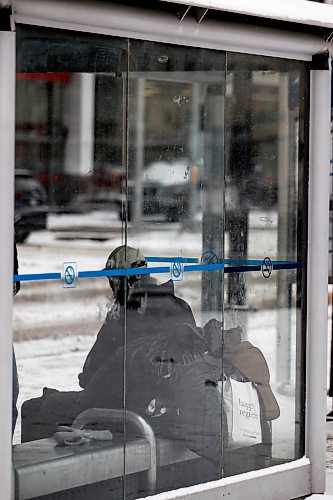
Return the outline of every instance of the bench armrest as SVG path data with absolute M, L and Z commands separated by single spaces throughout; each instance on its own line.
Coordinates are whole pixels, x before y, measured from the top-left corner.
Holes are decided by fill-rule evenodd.
M 147 474 L 148 490 L 154 491 L 156 487 L 157 461 L 156 440 L 154 432 L 151 426 L 139 415 L 134 412 L 126 410 L 98 408 L 92 408 L 83 411 L 77 416 L 72 425 L 72 428 L 81 429 L 90 423 L 93 422 L 112 424 L 112 422 L 122 422 L 125 420 L 126 425 L 130 425 L 132 427 L 138 432 L 140 437 L 144 437 L 150 443 L 151 466 Z

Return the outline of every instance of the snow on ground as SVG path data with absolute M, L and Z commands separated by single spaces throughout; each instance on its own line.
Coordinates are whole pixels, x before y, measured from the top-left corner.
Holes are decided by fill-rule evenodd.
M 85 213 L 73 214 L 50 214 L 48 217 L 48 228 L 52 231 L 68 230 L 68 228 L 79 228 L 83 225 L 97 229 L 104 229 L 111 225 L 114 228 L 121 228 L 122 224 L 116 211 L 106 210 L 97 210 Z
M 87 336 L 70 336 L 56 339 L 50 338 L 41 339 L 18 342 L 14 345 L 16 355 L 20 386 L 18 402 L 18 409 L 20 410 L 21 405 L 25 400 L 41 396 L 43 387 L 57 388 L 59 390 L 81 390 L 78 383 L 78 375 L 82 369 L 84 361 L 95 339 L 95 335 Z M 20 442 L 20 416 L 16 426 L 14 438 L 14 443 Z

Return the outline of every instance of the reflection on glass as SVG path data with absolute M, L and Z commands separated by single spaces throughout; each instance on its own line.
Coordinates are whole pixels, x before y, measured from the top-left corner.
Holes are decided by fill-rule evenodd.
M 258 469 L 300 457 L 303 452 L 303 330 L 304 279 L 303 164 L 305 72 L 302 64 L 193 48 L 40 30 L 18 30 L 18 57 L 16 140 L 16 229 L 20 274 L 32 275 L 15 299 L 14 324 L 20 383 L 19 405 L 22 409 L 14 438 L 14 462 L 17 490 L 32 491 L 32 498 L 48 494 L 58 499 L 64 490 L 74 498 L 135 498 Z M 70 289 L 70 264 L 79 269 L 78 286 Z M 76 473 L 68 477 L 69 456 Z M 50 279 L 50 273 L 60 273 L 56 280 Z
M 70 35 L 54 31 L 21 30 L 18 35 L 18 56 L 16 138 L 16 232 L 23 227 L 23 235 L 18 246 L 19 270 L 32 278 L 23 283 L 15 305 L 13 321 L 16 343 L 20 384 L 19 408 L 20 412 L 14 438 L 13 460 L 16 471 L 16 492 L 18 496 L 40 497 L 46 495 L 56 498 L 67 495 L 77 498 L 107 497 L 113 489 L 113 498 L 123 498 L 124 456 L 124 406 L 123 402 L 124 368 L 123 358 L 118 358 L 114 364 L 116 391 L 111 392 L 107 381 L 99 382 L 111 354 L 124 346 L 125 316 L 118 308 L 116 299 L 105 274 L 81 280 L 76 288 L 70 288 L 70 263 L 80 271 L 104 270 L 110 252 L 123 243 L 124 195 L 122 191 L 125 174 L 123 131 L 125 126 L 125 97 L 127 42 L 113 39 L 111 44 L 102 37 Z M 42 212 L 47 218 L 47 228 L 38 222 Z M 54 281 L 48 278 L 50 273 L 59 273 L 59 278 Z M 111 409 L 119 411 L 105 414 L 99 410 Z M 74 454 L 74 463 L 69 467 L 68 458 Z M 27 481 L 23 477 L 23 469 L 28 470 Z
M 228 59 L 227 85 L 227 133 L 229 140 L 226 146 L 226 236 L 225 257 L 230 263 L 225 290 L 225 310 L 224 319 L 226 327 L 241 326 L 243 338 L 248 344 L 256 346 L 265 357 L 270 372 L 256 369 L 253 374 L 260 395 L 261 384 L 267 385 L 269 381 L 280 411 L 268 416 L 267 406 L 275 407 L 271 397 L 265 402 L 265 395 L 261 394 L 268 424 L 267 444 L 272 443 L 272 448 L 262 449 L 262 461 L 244 466 L 255 468 L 263 466 L 265 459 L 268 465 L 301 457 L 304 451 L 302 436 L 303 367 L 301 363 L 303 354 L 302 310 L 304 306 L 305 260 L 303 236 L 304 232 L 303 221 L 299 216 L 302 212 L 304 200 L 303 176 L 304 160 L 301 154 L 304 137 L 304 71 L 302 65 L 259 58 L 230 55 Z M 235 473 L 231 465 L 234 452 L 225 456 L 226 473 Z M 246 453 L 241 448 L 237 452 L 240 463 L 245 464 Z M 246 367 L 251 371 L 256 366 L 255 359 L 249 356 Z
M 127 373 L 125 396 L 126 407 L 143 414 L 152 427 L 157 438 L 158 469 L 156 492 L 220 478 L 222 469 L 221 398 L 217 384 L 221 377 L 223 260 L 223 164 L 225 61 L 222 55 L 217 60 L 214 52 L 148 43 L 132 42 L 129 78 L 129 177 L 128 185 L 131 217 L 127 232 L 128 243 L 141 249 L 146 256 L 150 266 L 156 266 L 155 276 L 158 281 L 155 288 L 146 293 L 146 308 L 141 321 L 146 323 L 158 303 L 158 309 L 153 315 L 154 320 L 145 328 L 146 334 L 141 340 L 146 357 L 141 362 L 142 370 L 135 370 L 133 343 L 127 337 L 126 351 Z M 130 498 L 133 493 L 132 485 L 126 481 L 126 493 Z M 189 312 L 180 316 L 176 311 L 180 306 Z M 137 381 L 137 371 L 148 374 Z M 169 268 L 167 273 L 161 271 L 162 266 Z M 212 259 L 214 263 L 212 269 L 207 269 Z M 128 315 L 132 308 L 128 303 Z

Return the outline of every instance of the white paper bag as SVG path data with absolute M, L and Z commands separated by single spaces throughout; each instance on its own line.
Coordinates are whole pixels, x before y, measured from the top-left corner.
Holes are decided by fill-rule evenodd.
M 258 444 L 262 442 L 262 436 L 260 416 L 260 406 L 257 391 L 252 382 L 240 382 L 228 377 L 223 383 L 223 403 L 227 419 L 228 431 L 228 447 L 233 448 L 239 448 Z

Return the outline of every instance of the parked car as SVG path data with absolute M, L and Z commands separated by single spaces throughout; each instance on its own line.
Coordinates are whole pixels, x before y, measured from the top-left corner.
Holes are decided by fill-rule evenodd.
M 171 222 L 175 222 L 188 216 L 191 193 L 191 169 L 189 160 L 184 158 L 153 162 L 142 170 L 142 214 L 147 215 L 158 215 Z M 127 182 L 128 197 L 126 197 L 126 190 L 124 178 L 122 182 L 122 189 L 110 189 L 100 186 L 89 192 L 76 195 L 62 210 L 68 213 L 82 213 L 94 210 L 105 210 L 117 212 L 120 220 L 125 220 L 127 209 L 127 220 L 131 221 L 134 208 L 136 179 L 132 178 Z M 200 184 L 198 170 L 196 170 L 198 175 L 194 185 L 196 190 Z M 192 166 L 192 176 L 194 171 Z
M 97 211 L 102 210 L 113 211 L 118 213 L 120 220 L 124 219 L 125 195 L 122 194 L 116 191 L 108 190 L 99 190 L 88 193 L 82 193 L 77 195 L 67 204 L 63 210 L 63 212 L 70 213 L 84 213 L 97 210 Z
M 47 221 L 48 207 L 46 203 L 46 193 L 45 189 L 38 180 L 33 177 L 32 173 L 28 170 L 18 170 L 15 171 L 15 231 L 16 241 L 19 243 L 23 243 L 31 232 L 34 231 L 46 229 L 47 225 Z
M 153 162 L 143 170 L 143 214 L 162 214 L 169 222 L 175 222 L 188 216 L 189 210 L 191 191 L 191 166 L 189 160 L 185 158 L 167 160 Z M 135 180 L 129 181 L 129 212 L 132 213 L 134 197 Z M 195 189 L 199 186 L 199 175 L 197 175 Z
M 125 175 L 125 169 L 121 166 L 114 164 L 105 163 L 100 165 L 95 165 L 91 178 L 93 185 L 105 190 L 105 189 L 109 189 L 113 190 L 120 189 L 124 181 Z

